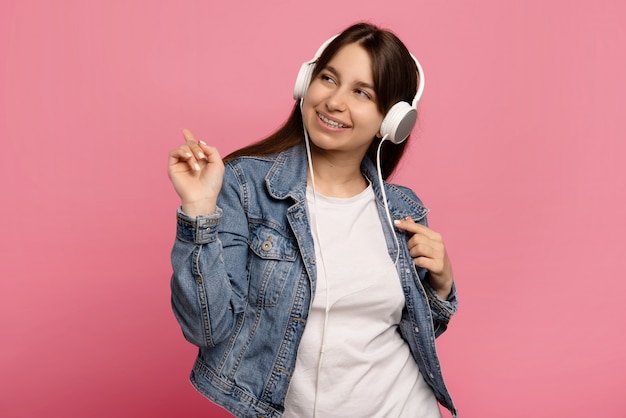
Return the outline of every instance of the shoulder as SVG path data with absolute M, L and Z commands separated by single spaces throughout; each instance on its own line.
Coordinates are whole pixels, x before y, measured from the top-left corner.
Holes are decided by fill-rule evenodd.
M 409 216 L 415 219 L 419 219 L 424 218 L 429 211 L 418 196 L 411 188 L 390 182 L 384 181 L 383 183 L 390 208 L 398 219 Z M 373 162 L 364 157 L 361 168 L 364 174 L 370 181 L 375 191 L 377 197 L 382 202 L 384 198 L 381 194 L 378 172 Z
M 271 168 L 277 160 L 278 154 L 266 156 L 240 156 L 226 163 L 225 168 L 225 176 L 231 176 L 239 179 L 248 178 L 248 179 L 263 178 Z
M 276 161 L 278 154 L 272 154 L 274 155 L 262 156 L 241 156 L 229 161 L 225 166 L 228 167 L 238 169 L 248 169 L 254 167 L 261 167 L 269 165 L 270 166 Z
M 278 153 L 261 156 L 242 156 L 227 162 L 224 179 L 225 183 L 238 183 L 240 187 L 246 187 L 267 190 L 273 197 L 283 198 L 295 191 L 303 191 L 306 187 L 306 175 L 307 171 L 306 154 L 302 154 L 302 147 L 294 146 Z
M 256 170 L 267 171 L 290 171 L 295 167 L 306 165 L 306 152 L 303 146 L 298 145 L 294 146 L 273 154 L 263 155 L 240 156 L 231 160 L 226 163 L 227 168 L 237 171 L 251 171 L 256 175 L 260 174 Z
M 410 203 L 417 204 L 423 207 L 423 202 L 411 188 L 398 184 L 385 182 L 385 185 L 387 193 L 392 194 L 397 197 L 397 198 Z
M 412 189 L 408 187 L 392 183 L 385 182 L 385 189 L 390 205 L 398 218 L 404 218 L 409 216 L 416 221 L 425 218 L 429 211 L 429 209 L 425 207 L 422 201 Z
M 225 167 L 230 167 L 234 169 L 244 170 L 248 170 L 256 168 L 267 168 L 268 170 L 273 166 L 277 164 L 284 164 L 287 162 L 293 162 L 295 157 L 296 158 L 300 156 L 302 147 L 298 146 L 295 146 L 276 153 L 265 155 L 246 155 L 237 157 L 227 162 Z

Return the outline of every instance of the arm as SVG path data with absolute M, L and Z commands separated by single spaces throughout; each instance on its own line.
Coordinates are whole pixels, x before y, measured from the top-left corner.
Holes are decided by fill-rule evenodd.
M 177 215 L 177 230 L 175 243 L 171 255 L 173 272 L 171 283 L 173 311 L 187 340 L 200 347 L 213 346 L 229 336 L 236 319 L 236 314 L 242 311 L 242 297 L 236 290 L 245 286 L 233 284 L 246 279 L 245 268 L 247 249 L 245 216 L 236 196 L 238 188 L 233 183 L 231 176 L 224 180 L 224 167 L 215 149 L 193 139 L 190 133 L 185 132 L 187 143 L 170 154 L 169 175 L 182 203 Z M 217 197 L 220 190 L 225 194 L 236 194 L 232 198 L 223 200 L 224 208 L 217 206 Z M 232 221 L 244 217 L 243 223 Z M 223 224 L 228 224 L 227 230 Z
M 171 255 L 173 274 L 171 280 L 171 299 L 173 311 L 187 340 L 197 346 L 213 346 L 228 335 L 234 321 L 234 310 L 231 301 L 232 290 L 223 262 L 222 247 L 217 234 L 222 212 L 219 208 L 216 214 L 207 216 L 190 217 L 179 210 L 177 216 L 177 228 L 176 239 Z

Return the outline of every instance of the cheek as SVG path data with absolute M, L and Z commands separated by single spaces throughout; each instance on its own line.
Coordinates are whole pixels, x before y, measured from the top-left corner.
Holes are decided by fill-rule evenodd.
M 353 117 L 358 118 L 361 122 L 363 126 L 372 131 L 376 133 L 380 130 L 381 124 L 382 126 L 383 116 L 379 112 L 369 109 L 367 110 L 361 111 L 353 115 Z
M 319 101 L 319 95 L 315 89 L 309 88 L 306 94 L 302 103 L 302 112 L 305 116 L 313 112 L 314 107 Z
M 316 103 L 320 98 L 322 90 L 320 84 L 320 83 L 315 80 L 313 80 L 309 86 L 306 93 L 304 98 L 304 102 L 312 103 Z

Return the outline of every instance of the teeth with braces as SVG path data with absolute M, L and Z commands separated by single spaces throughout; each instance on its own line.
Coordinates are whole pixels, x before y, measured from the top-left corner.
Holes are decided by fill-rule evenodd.
M 332 127 L 337 128 L 346 128 L 347 126 L 342 124 L 326 118 L 324 115 L 318 113 L 318 115 L 322 121 Z

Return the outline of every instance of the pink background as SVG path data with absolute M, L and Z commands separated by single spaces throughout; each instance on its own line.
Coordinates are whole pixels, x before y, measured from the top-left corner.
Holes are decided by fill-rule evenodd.
M 298 69 L 327 37 L 358 20 L 367 19 L 394 30 L 421 61 L 427 74 L 420 121 L 409 156 L 395 180 L 413 187 L 431 209 L 431 226 L 444 234 L 454 265 L 460 293 L 460 311 L 438 343 L 445 376 L 462 417 L 625 417 L 626 374 L 624 253 L 625 215 L 626 6 L 622 0 L 555 1 L 523 0 L 380 1 L 376 2 L 323 0 L 309 3 L 269 0 L 243 3 L 206 1 L 1 1 L 0 5 L 0 176 L 2 199 L 0 222 L 0 417 L 187 417 L 228 416 L 194 391 L 187 380 L 196 350 L 184 340 L 169 306 L 169 253 L 174 237 L 176 197 L 166 175 L 166 154 L 181 143 L 183 126 L 227 153 L 274 130 L 286 117 L 292 105 L 292 86 Z

